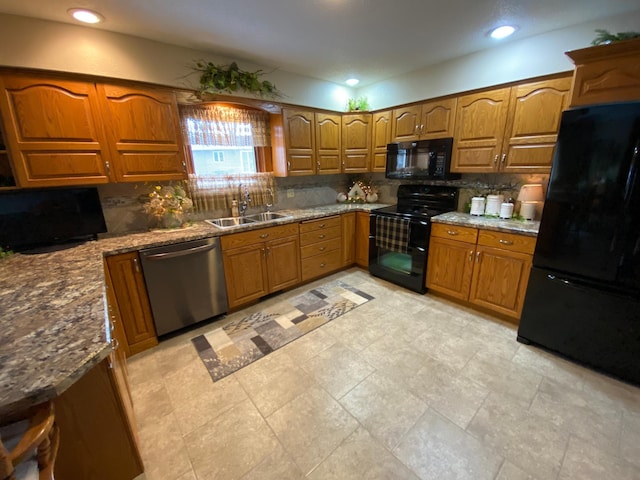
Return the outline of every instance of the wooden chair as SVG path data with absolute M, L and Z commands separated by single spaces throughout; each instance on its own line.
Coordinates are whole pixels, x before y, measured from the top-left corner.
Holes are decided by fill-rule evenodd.
M 59 431 L 54 418 L 53 402 L 49 401 L 32 408 L 23 414 L 1 419 L 0 434 L 0 480 L 54 480 L 53 470 L 59 442 Z

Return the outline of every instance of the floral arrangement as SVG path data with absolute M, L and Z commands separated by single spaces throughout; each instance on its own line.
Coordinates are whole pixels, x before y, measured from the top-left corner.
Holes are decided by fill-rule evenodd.
M 193 208 L 193 203 L 182 186 L 178 185 L 174 186 L 166 186 L 156 185 L 152 191 L 148 194 L 149 199 L 144 205 L 144 211 L 156 220 L 157 224 L 161 224 L 166 228 L 173 228 L 182 226 L 184 214 L 190 212 Z

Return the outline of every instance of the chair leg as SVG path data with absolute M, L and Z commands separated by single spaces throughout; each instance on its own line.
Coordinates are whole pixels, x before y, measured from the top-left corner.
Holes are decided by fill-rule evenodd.
M 59 427 L 54 423 L 48 435 L 39 446 L 37 452 L 38 467 L 40 473 L 39 480 L 54 480 L 54 467 L 59 445 Z

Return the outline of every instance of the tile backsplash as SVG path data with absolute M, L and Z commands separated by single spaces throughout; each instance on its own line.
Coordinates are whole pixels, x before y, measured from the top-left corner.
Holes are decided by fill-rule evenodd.
M 379 203 L 395 204 L 398 185 L 409 182 L 385 179 L 384 173 L 364 173 L 351 175 L 342 174 L 276 178 L 276 200 L 273 209 L 307 208 L 320 205 L 335 203 L 338 193 L 348 191 L 354 181 L 361 180 L 368 184 L 373 184 L 377 190 Z M 98 189 L 109 234 L 120 234 L 147 231 L 150 225 L 148 217 L 143 210 L 143 205 L 154 184 L 146 183 L 99 184 Z M 460 180 L 433 183 L 454 185 L 460 187 L 458 211 L 465 211 L 472 196 L 502 193 L 507 198 L 517 198 L 519 187 L 526 183 L 541 183 L 546 191 L 549 175 L 545 174 L 518 175 L 514 174 L 463 174 Z M 194 220 L 230 216 L 230 211 L 195 212 L 190 216 Z M 249 207 L 247 214 L 263 211 L 263 207 Z

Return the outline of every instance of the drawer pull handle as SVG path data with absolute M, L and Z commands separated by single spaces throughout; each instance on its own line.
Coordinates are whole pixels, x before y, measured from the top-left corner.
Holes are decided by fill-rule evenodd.
M 321 239 L 325 238 L 326 235 L 325 234 L 321 234 L 317 237 Z
M 447 230 L 447 234 L 454 236 L 459 234 L 458 233 L 458 232 L 453 230 Z
M 269 235 L 268 233 L 264 233 L 260 235 L 260 238 L 264 238 L 263 239 L 268 237 Z
M 513 241 L 506 240 L 500 239 L 499 238 L 499 242 L 500 244 L 509 245 L 513 245 Z
M 473 261 L 473 250 L 470 250 L 469 253 L 469 262 L 472 263 Z
M 477 252 L 476 255 L 476 263 L 480 263 L 481 256 L 481 252 Z
M 319 228 L 324 228 L 325 226 L 325 224 L 321 224 L 320 223 Z
M 323 268 L 327 265 L 325 263 L 321 263 L 320 266 L 322 268 Z
M 324 247 L 319 247 L 320 252 L 321 251 L 323 251 L 327 248 L 323 246 Z

